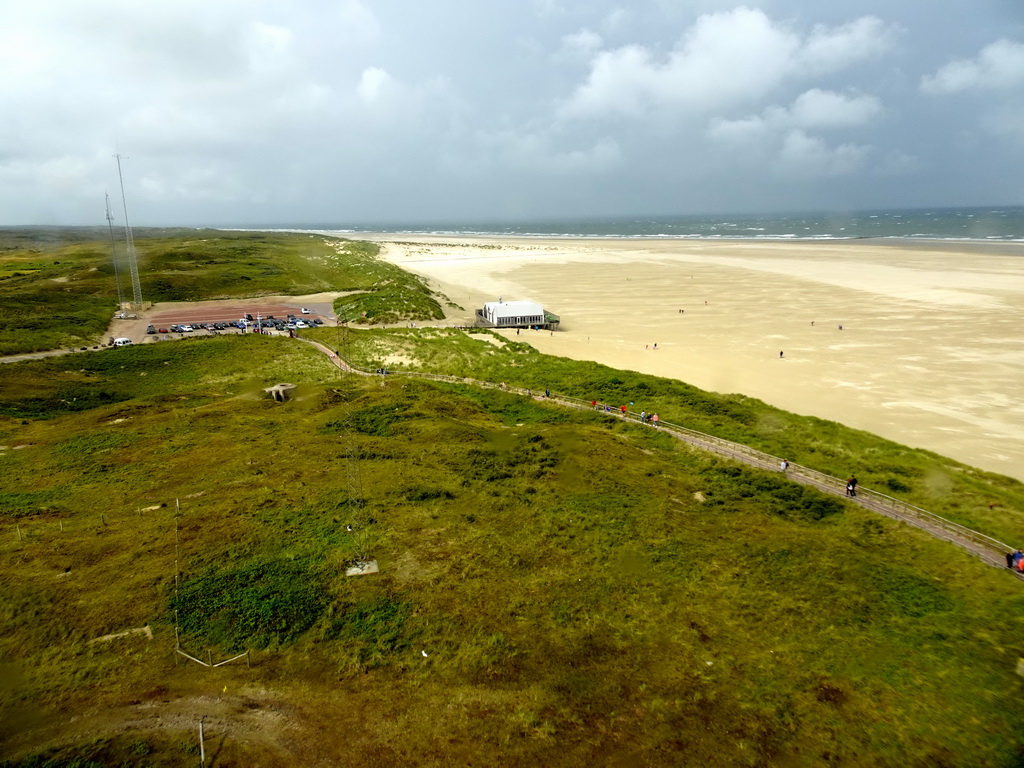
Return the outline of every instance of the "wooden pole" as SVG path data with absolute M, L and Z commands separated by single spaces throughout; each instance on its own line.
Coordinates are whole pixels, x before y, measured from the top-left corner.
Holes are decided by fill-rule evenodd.
M 24 540 L 23 539 L 22 533 L 20 529 L 20 525 L 16 524 L 16 528 L 19 542 L 20 541 Z
M 208 658 L 209 666 L 213 668 L 212 655 L 212 650 L 208 648 Z

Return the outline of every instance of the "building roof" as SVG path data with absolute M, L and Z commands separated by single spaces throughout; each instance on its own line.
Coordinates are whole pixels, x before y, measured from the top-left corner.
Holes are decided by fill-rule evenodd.
M 488 302 L 484 304 L 485 311 L 493 308 L 494 313 L 503 316 L 523 316 L 542 315 L 544 312 L 543 307 L 540 303 L 529 301 L 509 301 L 507 302 Z

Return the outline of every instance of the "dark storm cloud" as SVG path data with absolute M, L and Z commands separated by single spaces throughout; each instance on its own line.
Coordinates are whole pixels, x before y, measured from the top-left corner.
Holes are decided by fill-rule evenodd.
M 442 4 L 313 0 L 289 6 L 262 0 L 152 2 L 17 0 L 0 6 L 0 217 L 3 223 L 101 223 L 103 191 L 117 185 L 112 153 L 123 152 L 134 221 L 140 224 L 260 224 L 632 213 L 668 213 L 1024 202 L 1013 169 L 1024 154 L 1024 25 L 1016 4 L 994 0 L 971 4 L 910 0 L 816 3 L 806 0 L 617 3 L 533 0 L 496 6 L 463 0 Z

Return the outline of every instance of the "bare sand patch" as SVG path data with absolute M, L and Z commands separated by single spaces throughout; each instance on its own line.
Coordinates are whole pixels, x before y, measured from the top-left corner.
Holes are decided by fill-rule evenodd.
M 526 238 L 418 238 L 415 245 L 391 243 L 382 251 L 390 261 L 422 276 L 466 309 L 448 320 L 471 322 L 473 309 L 496 298 L 537 300 L 563 319 L 559 333 L 525 331 L 518 337 L 544 352 L 679 379 L 708 390 L 749 395 L 794 412 L 838 421 L 909 445 L 926 448 L 979 467 L 1024 480 L 1024 246 L 877 241 L 783 242 L 648 240 L 550 240 Z

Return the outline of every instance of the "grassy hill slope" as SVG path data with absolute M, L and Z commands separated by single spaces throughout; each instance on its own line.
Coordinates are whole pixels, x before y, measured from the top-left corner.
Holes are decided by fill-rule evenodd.
M 1024 715 L 1015 672 L 1024 620 L 1024 587 L 948 545 L 781 478 L 694 452 L 661 432 L 500 392 L 393 377 L 372 379 L 340 374 L 312 349 L 286 339 L 250 336 L 189 339 L 0 368 L 0 552 L 6 565 L 0 572 L 0 757 L 12 765 L 194 765 L 197 723 L 204 715 L 217 765 L 772 765 L 1019 765 Z M 867 476 L 904 478 L 914 498 L 937 501 L 944 481 L 1006 505 L 981 523 L 1016 531 L 1020 485 L 833 425 L 778 412 L 745 398 L 711 396 L 679 384 L 453 336 L 430 339 L 363 331 L 346 338 L 325 330 L 350 353 L 370 361 L 399 346 L 424 363 L 608 400 L 648 398 L 667 420 L 708 426 L 821 469 L 854 464 Z M 176 612 L 184 649 L 215 661 L 250 648 L 252 663 L 206 669 L 173 654 Z M 260 388 L 279 381 L 301 384 L 299 400 L 279 405 L 263 397 Z M 345 569 L 363 557 L 377 559 L 380 574 L 347 579 Z M 154 634 L 96 643 L 99 636 L 146 625 Z
M 509 341 L 492 331 L 478 330 L 468 333 L 450 329 L 370 330 L 323 329 L 307 334 L 332 346 L 344 346 L 348 359 L 369 371 L 386 365 L 393 371 L 412 370 L 468 377 L 542 391 L 547 389 L 589 401 L 593 399 L 616 407 L 628 403 L 632 412 L 658 412 L 662 420 L 747 445 L 843 479 L 855 472 L 863 485 L 909 502 L 1007 542 L 1024 542 L 1024 485 L 1014 479 L 974 468 L 930 452 L 911 448 L 834 422 L 791 414 L 744 395 L 724 395 L 706 392 L 680 381 L 613 369 L 606 366 L 539 354 L 527 343 Z

